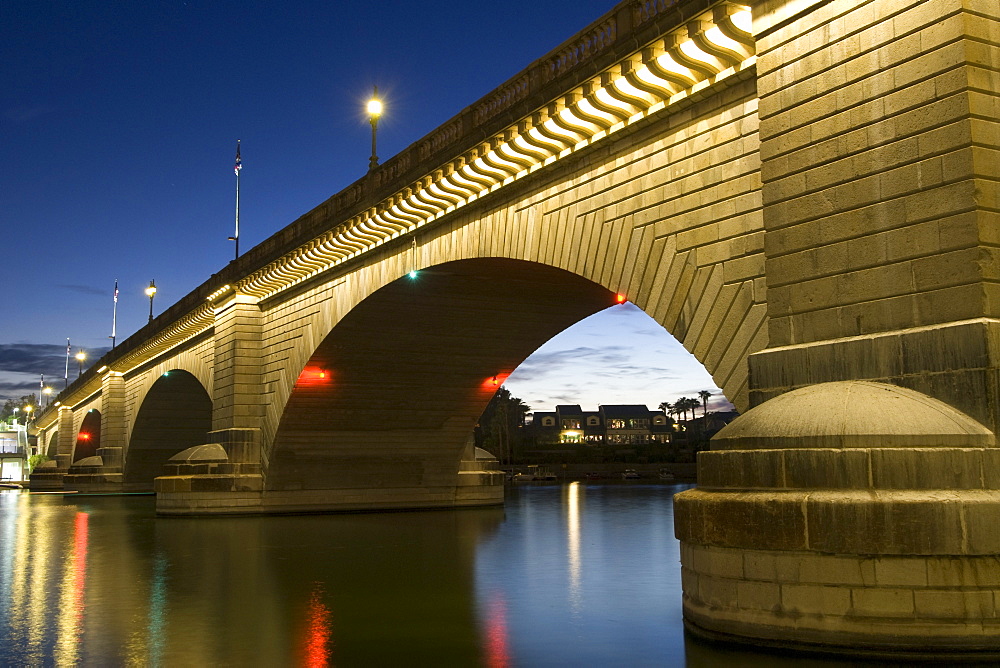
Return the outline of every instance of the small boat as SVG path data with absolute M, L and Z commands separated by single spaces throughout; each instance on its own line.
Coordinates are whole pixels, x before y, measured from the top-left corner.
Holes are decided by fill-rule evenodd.
M 673 480 L 675 477 L 674 473 L 666 469 L 659 469 L 659 479 L 664 480 Z
M 640 474 L 634 469 L 626 469 L 622 474 L 622 479 L 627 480 L 632 480 L 641 478 Z

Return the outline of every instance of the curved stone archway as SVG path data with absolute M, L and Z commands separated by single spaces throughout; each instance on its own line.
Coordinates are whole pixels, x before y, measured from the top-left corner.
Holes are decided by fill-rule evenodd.
M 42 453 L 50 459 L 55 459 L 58 453 L 59 435 L 59 431 L 55 430 L 48 434 L 45 441 L 44 452 Z
M 146 395 L 138 412 L 125 455 L 124 482 L 126 489 L 152 491 L 154 478 L 163 474 L 163 467 L 169 458 L 183 450 L 206 442 L 207 434 L 211 428 L 212 401 L 204 387 L 191 373 L 181 370 L 172 370 L 162 374 L 153 384 Z
M 575 274 L 538 263 L 498 258 L 449 262 L 420 271 L 416 278 L 403 277 L 378 290 L 349 312 L 319 345 L 296 381 L 267 457 L 265 489 L 271 492 L 366 489 L 368 499 L 376 488 L 386 505 L 393 505 L 392 492 L 424 494 L 426 506 L 455 486 L 465 446 L 477 419 L 503 378 L 545 341 L 581 319 L 615 304 L 615 293 Z
M 96 456 L 101 445 L 101 412 L 96 409 L 90 409 L 84 416 L 75 440 L 72 461 L 76 462 L 91 457 Z

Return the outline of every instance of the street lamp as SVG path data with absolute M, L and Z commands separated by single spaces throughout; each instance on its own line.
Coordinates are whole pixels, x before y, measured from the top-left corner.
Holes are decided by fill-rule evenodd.
M 51 395 L 53 391 L 51 387 L 44 387 L 42 391 L 45 398 L 45 405 L 49 404 L 51 399 Z
M 145 289 L 145 293 L 149 298 L 150 303 L 149 318 L 149 322 L 152 322 L 153 318 L 153 300 L 155 295 L 157 291 L 154 280 L 150 280 L 150 286 Z
M 376 137 L 378 120 L 383 110 L 381 100 L 378 98 L 377 85 L 374 89 L 373 97 L 367 102 L 367 110 L 370 117 L 370 121 L 372 129 L 372 151 L 369 166 L 370 171 L 378 166 L 378 157 L 376 151 Z
M 75 357 L 78 362 L 79 366 L 78 375 L 78 379 L 82 374 L 83 364 L 86 358 L 86 353 L 81 350 L 76 353 Z
M 31 418 L 31 414 L 34 408 L 31 404 L 24 406 L 25 418 L 25 427 L 27 427 L 29 422 Z

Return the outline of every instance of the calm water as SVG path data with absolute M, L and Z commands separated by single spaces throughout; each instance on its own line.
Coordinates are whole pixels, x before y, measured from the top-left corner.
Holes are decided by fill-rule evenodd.
M 351 515 L 186 519 L 156 518 L 153 497 L 69 497 L 0 492 L 0 666 L 92 665 L 97 666 L 431 666 L 833 666 L 858 664 L 760 654 L 709 646 L 686 638 L 682 628 L 678 546 L 673 536 L 671 498 L 682 485 L 534 485 L 512 488 L 504 509 Z

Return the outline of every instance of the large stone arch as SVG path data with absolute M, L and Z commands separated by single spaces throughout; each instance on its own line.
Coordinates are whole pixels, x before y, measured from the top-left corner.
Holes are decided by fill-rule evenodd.
M 72 457 L 72 461 L 76 462 L 91 457 L 96 456 L 101 445 L 101 438 L 102 414 L 97 408 L 91 408 L 84 415 L 76 435 Z
M 126 489 L 139 490 L 153 490 L 153 479 L 163 474 L 163 465 L 174 455 L 187 448 L 204 443 L 211 428 L 212 402 L 207 391 L 194 375 L 184 370 L 175 369 L 163 373 L 151 386 L 139 406 L 125 454 L 124 483 Z
M 449 262 L 420 271 L 415 279 L 404 277 L 374 292 L 343 317 L 317 347 L 295 382 L 271 447 L 265 455 L 267 491 L 378 487 L 416 488 L 455 484 L 464 447 L 479 415 L 503 378 L 542 343 L 577 321 L 616 302 L 614 292 L 568 272 L 537 263 L 501 258 Z

